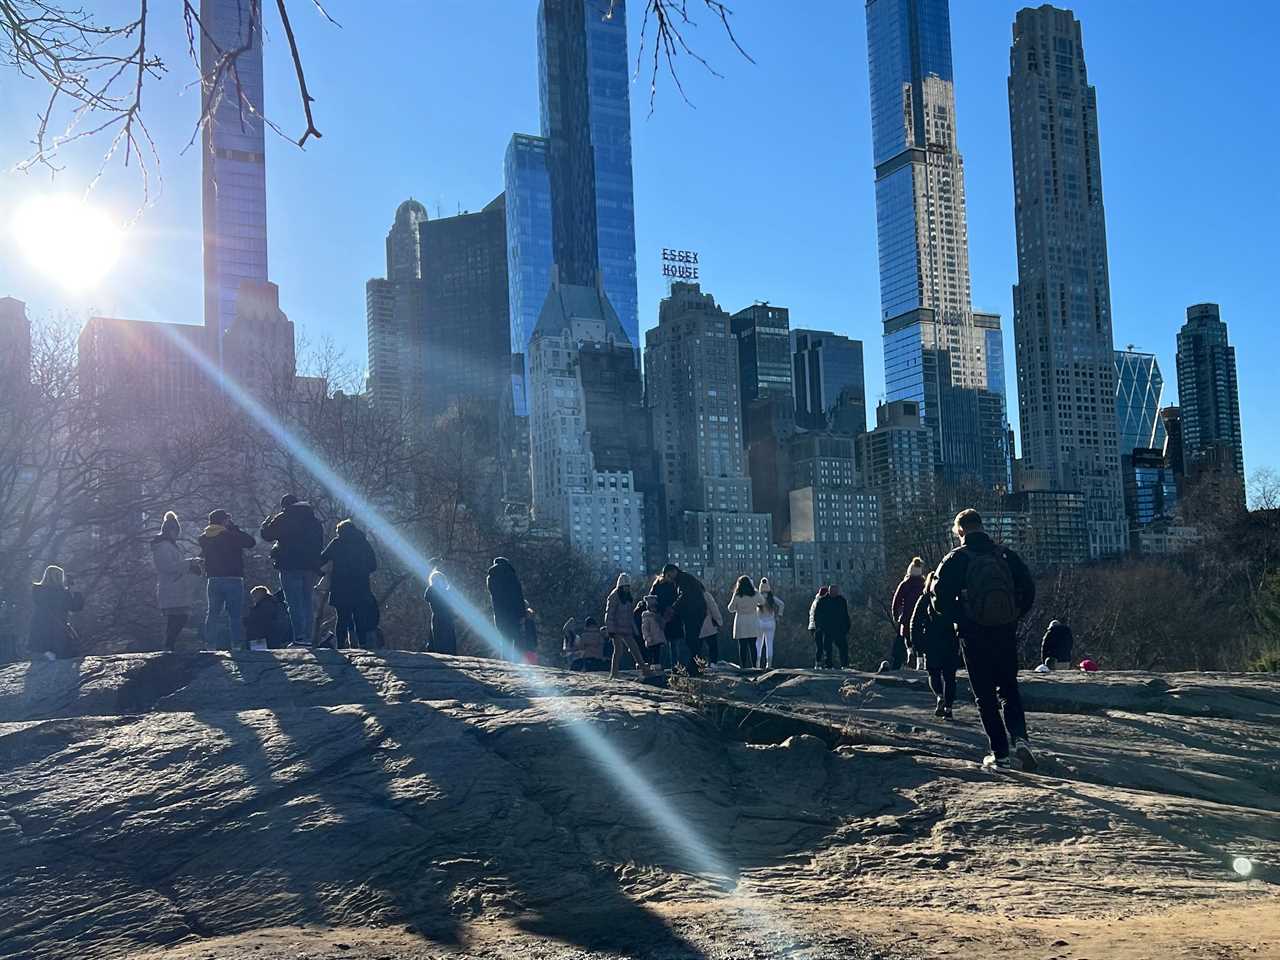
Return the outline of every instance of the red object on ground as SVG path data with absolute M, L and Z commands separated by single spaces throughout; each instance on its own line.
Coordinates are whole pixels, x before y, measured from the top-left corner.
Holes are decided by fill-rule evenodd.
M 1085 672 L 1096 672 L 1100 670 L 1099 665 L 1094 660 L 1086 658 L 1079 663 L 1079 669 Z

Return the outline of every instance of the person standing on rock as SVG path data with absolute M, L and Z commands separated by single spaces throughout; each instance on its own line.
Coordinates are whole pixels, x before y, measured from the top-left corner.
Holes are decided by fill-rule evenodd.
M 668 643 L 668 655 L 682 664 L 689 673 L 697 673 L 695 658 L 698 652 L 697 644 L 706 615 L 705 587 L 698 578 L 682 570 L 675 563 L 667 563 L 651 588 L 651 595 L 658 597 L 659 609 Z
M 258 533 L 264 542 L 272 542 L 271 559 L 279 574 L 280 585 L 289 607 L 295 645 L 302 647 L 312 647 L 314 589 L 319 576 L 324 539 L 323 527 L 310 504 L 290 493 L 280 499 L 280 510 L 262 522 Z
M 698 648 L 703 654 L 708 665 L 719 661 L 719 637 L 721 628 L 723 624 L 723 616 L 713 594 L 708 590 L 704 589 L 704 601 L 706 608 L 704 620 L 699 632 Z
M 40 580 L 32 584 L 32 607 L 29 637 L 29 648 L 33 658 L 41 656 L 48 660 L 75 658 L 79 653 L 76 634 L 70 622 L 70 614 L 82 610 L 84 606 L 83 595 L 70 589 L 71 584 L 62 567 L 55 565 L 47 565 Z
M 1070 663 L 1072 659 L 1074 640 L 1073 632 L 1068 625 L 1057 619 L 1052 619 L 1042 639 L 1041 664 L 1036 668 L 1037 672 L 1051 672 L 1057 662 Z
M 760 613 L 761 599 L 750 577 L 745 575 L 740 577 L 736 583 L 734 591 L 727 605 L 727 610 L 734 615 L 733 628 L 733 639 L 737 642 L 739 666 L 744 669 L 753 669 L 757 666 L 756 653 L 756 644 L 760 634 Z
M 825 645 L 822 635 L 817 626 L 816 615 L 821 600 L 827 596 L 828 590 L 827 585 L 821 585 L 818 589 L 810 605 L 808 613 L 808 628 L 814 648 L 814 669 L 829 669 L 831 665 L 830 647 Z
M 501 659 L 511 661 L 516 660 L 516 651 L 521 642 L 522 634 L 522 625 L 527 615 L 527 605 L 520 580 L 510 561 L 504 557 L 496 557 L 488 571 L 486 583 L 490 597 L 493 621 L 501 646 Z
M 1033 605 L 1036 587 L 1027 566 L 1015 552 L 993 541 L 984 531 L 981 514 L 968 508 L 956 516 L 953 532 L 961 544 L 944 558 L 937 571 L 934 592 L 938 612 L 958 630 L 971 687 L 992 751 L 982 760 L 985 767 L 1011 768 L 1011 747 L 1025 770 L 1034 768 L 1036 761 L 1028 740 L 1025 716 L 1018 686 L 1017 624 Z
M 959 644 L 954 625 L 939 614 L 934 605 L 933 592 L 936 576 L 931 570 L 925 578 L 925 590 L 918 599 L 909 623 L 909 643 L 916 656 L 923 656 L 931 689 L 936 697 L 935 716 L 949 720 L 953 718 L 953 708 L 956 690 L 956 676 L 960 661 Z
M 188 623 L 192 607 L 197 603 L 200 589 L 200 562 L 198 558 L 186 557 L 178 542 L 181 534 L 179 519 L 172 510 L 164 515 L 160 531 L 151 541 L 150 546 L 157 577 L 157 603 L 165 619 L 164 650 L 172 652 L 182 631 Z
M 848 652 L 848 635 L 851 625 L 851 621 L 847 601 L 841 594 L 838 586 L 830 583 L 827 587 L 827 595 L 820 599 L 815 610 L 815 620 L 817 628 L 823 639 L 826 667 L 832 667 L 832 645 L 838 650 L 841 669 L 847 669 L 849 665 Z
M 655 594 L 649 594 L 639 602 L 641 630 L 641 640 L 643 644 L 645 662 L 651 666 L 660 664 L 662 659 L 662 650 L 667 644 L 667 634 L 664 628 L 660 600 Z
M 370 577 L 378 568 L 377 557 L 366 535 L 348 518 L 337 523 L 334 537 L 324 548 L 320 555 L 319 568 L 329 567 L 329 603 L 336 613 L 334 648 L 372 647 L 372 634 L 378 623 L 378 604 L 370 585 Z
M 233 521 L 229 511 L 218 509 L 209 514 L 209 523 L 198 539 L 207 581 L 207 607 L 205 623 L 205 643 L 211 643 L 215 627 L 225 613 L 228 623 L 228 647 L 232 651 L 243 647 L 244 567 L 244 551 L 253 547 L 256 542 L 253 536 L 241 530 Z
M 891 604 L 891 612 L 895 627 L 895 634 L 889 660 L 882 662 L 880 672 L 888 670 L 896 671 L 902 668 L 908 659 L 907 643 L 910 623 L 917 602 L 924 590 L 924 566 L 923 559 L 917 556 L 912 559 L 902 580 L 895 590 Z
M 648 677 L 650 672 L 642 650 L 636 639 L 636 626 L 633 611 L 635 604 L 632 593 L 630 576 L 625 572 L 619 574 L 614 588 L 607 597 L 603 619 L 605 632 L 612 641 L 612 651 L 610 659 L 610 679 L 617 679 L 624 651 L 630 654 L 643 677 Z
M 774 641 L 778 621 L 782 616 L 785 603 L 774 594 L 768 577 L 762 577 L 757 590 L 761 600 L 759 618 L 760 635 L 757 641 L 757 664 L 760 669 L 767 669 L 774 666 Z
M 431 636 L 428 648 L 429 652 L 450 655 L 457 655 L 457 618 L 452 587 L 443 571 L 436 567 L 432 571 L 428 579 L 428 585 L 424 594 L 424 600 L 430 608 L 430 624 Z

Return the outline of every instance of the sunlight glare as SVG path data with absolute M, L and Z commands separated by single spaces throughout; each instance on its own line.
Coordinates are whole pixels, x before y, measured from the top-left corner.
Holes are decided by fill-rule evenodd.
M 67 195 L 38 195 L 23 202 L 16 211 L 12 225 L 15 244 L 33 267 L 70 290 L 87 290 L 99 284 L 116 264 L 122 252 L 124 230 L 105 211 L 78 197 Z

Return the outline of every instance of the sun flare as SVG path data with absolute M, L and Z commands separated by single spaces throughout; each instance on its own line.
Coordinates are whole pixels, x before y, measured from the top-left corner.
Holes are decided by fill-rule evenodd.
M 107 212 L 80 198 L 67 195 L 42 195 L 30 198 L 19 206 L 12 221 L 14 241 L 32 266 L 70 290 L 87 290 L 99 285 L 120 258 L 123 244 L 123 229 Z

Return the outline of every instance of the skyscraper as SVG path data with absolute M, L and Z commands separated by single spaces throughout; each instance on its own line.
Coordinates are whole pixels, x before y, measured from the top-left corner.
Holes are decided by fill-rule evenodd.
M 507 261 L 507 234 L 502 193 L 478 212 L 425 221 L 420 224 L 421 269 L 425 312 L 421 325 L 422 379 L 416 386 L 421 396 L 420 412 L 429 419 L 444 413 L 454 404 L 473 405 L 496 423 L 501 395 L 508 387 L 511 367 Z
M 1203 465 L 1216 464 L 1232 471 L 1243 482 L 1244 466 L 1235 351 L 1229 343 L 1227 325 L 1221 320 L 1219 306 L 1210 302 L 1187 307 L 1187 319 L 1177 336 L 1177 371 L 1184 465 L 1189 476 Z
M 604 289 L 632 345 L 639 344 L 629 92 L 631 66 L 627 61 L 626 0 L 541 0 L 538 17 L 539 84 L 542 136 L 547 140 L 547 160 L 551 192 L 554 260 L 563 283 L 594 287 L 596 271 L 602 273 Z
M 918 537 L 922 512 L 928 521 L 935 519 L 936 472 L 933 457 L 934 447 L 930 431 L 921 421 L 919 404 L 914 401 L 894 401 L 876 407 L 876 428 L 855 438 L 858 472 L 866 489 L 877 496 L 889 565 L 896 566 L 920 547 L 914 542 Z
M 1095 88 L 1088 84 L 1080 25 L 1070 12 L 1046 6 L 1017 13 L 1010 56 L 1009 92 L 1019 279 L 1013 293 L 1023 463 L 1048 479 L 1050 489 L 1085 493 L 1091 557 L 1122 553 L 1128 546 L 1116 411 L 1116 378 Z
M 789 446 L 795 485 L 789 492 L 790 535 L 797 583 L 805 584 L 838 582 L 848 592 L 860 590 L 867 575 L 883 568 L 882 530 L 878 497 L 862 484 L 856 465 L 855 438 L 819 433 L 807 433 L 796 436 Z
M 411 392 L 419 387 L 423 378 L 422 330 L 426 311 L 426 285 L 422 282 L 421 227 L 428 219 L 427 211 L 418 201 L 410 199 L 400 203 L 386 238 L 386 277 L 370 279 L 366 284 L 366 310 L 368 362 L 368 391 L 374 404 L 386 412 L 408 411 L 413 400 Z
M 207 119 L 202 131 L 202 167 L 205 324 L 219 340 L 235 319 L 235 304 L 241 281 L 259 283 L 267 281 L 267 259 L 263 71 L 261 18 L 250 15 L 257 6 L 250 0 L 200 0 L 200 64 L 203 81 L 202 108 Z M 235 71 L 219 68 L 235 50 Z
M 508 145 L 504 162 L 511 350 L 513 357 L 512 385 L 514 414 L 518 417 L 527 417 L 527 401 L 524 388 L 524 357 L 550 288 L 553 269 L 551 190 L 547 162 L 548 141 L 540 137 L 515 133 Z
M 1163 450 L 1165 441 L 1165 427 L 1160 415 L 1163 392 L 1163 378 L 1155 355 L 1128 350 L 1115 350 L 1116 386 L 1116 405 L 1120 453 L 1123 458 L 1137 448 Z
M 791 333 L 794 394 L 797 423 L 808 430 L 829 430 L 848 436 L 853 436 L 866 431 L 866 411 L 863 348 L 863 342 L 825 331 L 798 329 Z
M 32 349 L 31 326 L 24 302 L 10 297 L 0 297 L 0 394 L 14 397 L 21 386 L 31 382 L 31 361 Z
M 698 284 L 675 282 L 659 308 L 659 325 L 645 332 L 646 403 L 652 413 L 654 441 L 666 502 L 668 535 L 689 549 L 681 555 L 701 555 L 703 568 L 728 577 L 747 569 L 764 570 L 770 561 L 770 515 L 752 511 L 752 484 L 745 467 L 742 434 L 742 412 L 736 338 L 731 330 L 731 319 Z
M 421 258 L 420 225 L 429 219 L 426 209 L 420 202 L 410 197 L 397 208 L 393 224 L 388 233 L 386 240 L 387 279 L 394 281 L 421 279 Z
M 635 455 L 651 463 L 639 373 L 632 348 L 611 305 L 598 287 L 561 284 L 556 277 L 529 343 L 528 378 L 533 518 L 558 528 L 573 547 L 612 569 L 639 571 L 646 568 L 646 493 L 641 489 L 645 473 L 652 480 L 653 470 L 633 470 Z
M 988 353 L 999 336 L 999 318 L 989 314 L 977 324 L 971 304 L 963 166 L 957 145 L 948 2 L 944 0 L 866 0 L 878 238 L 887 400 L 915 402 L 933 437 L 935 462 L 943 479 L 953 483 L 978 483 L 993 490 L 1006 486 L 1009 475 L 1002 382 L 994 382 Z

